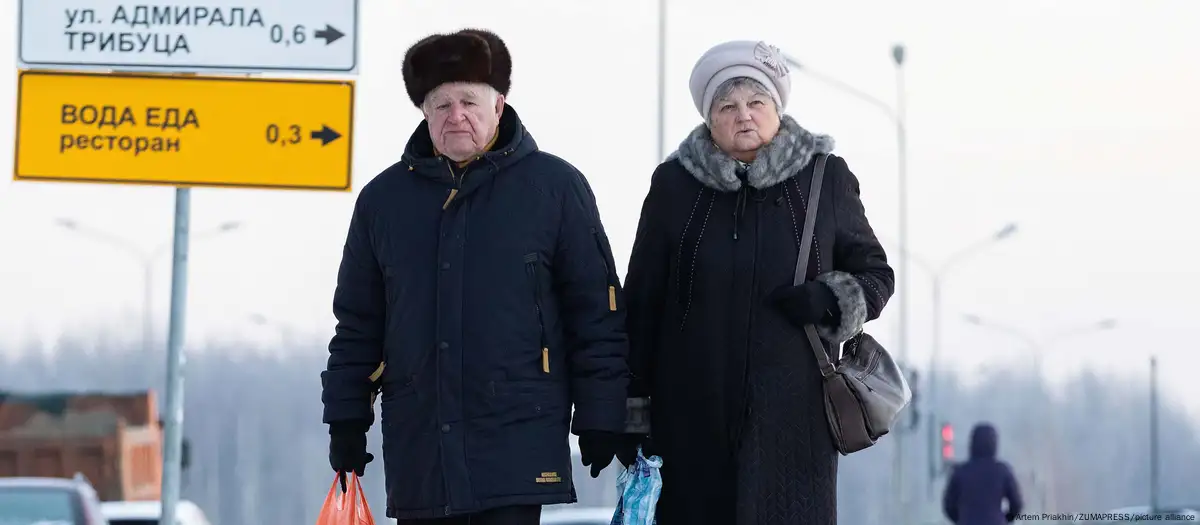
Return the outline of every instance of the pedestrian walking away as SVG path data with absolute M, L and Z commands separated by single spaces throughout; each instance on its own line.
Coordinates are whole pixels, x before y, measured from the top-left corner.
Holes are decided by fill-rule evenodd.
M 985 422 L 973 427 L 970 436 L 969 460 L 955 467 L 946 485 L 943 496 L 943 512 L 948 519 L 957 525 L 1001 525 L 1012 522 L 1020 515 L 1024 504 L 1019 485 L 1009 464 L 998 459 L 999 436 L 994 426 Z
M 702 121 L 654 172 L 643 204 L 626 280 L 632 373 L 631 396 L 649 399 L 651 415 L 648 449 L 662 458 L 662 491 L 656 511 L 659 525 L 727 524 L 746 525 L 836 524 L 837 454 L 826 418 L 821 375 L 803 327 L 814 324 L 831 354 L 879 315 L 893 292 L 893 271 L 865 213 L 858 180 L 844 159 L 832 154 L 834 139 L 809 131 L 785 112 L 791 97 L 789 64 L 779 49 L 765 42 L 731 41 L 713 47 L 696 61 L 689 82 L 692 99 Z M 806 282 L 793 286 L 815 159 L 827 155 Z M 791 102 L 816 105 L 817 99 Z
M 537 525 L 542 505 L 576 502 L 568 433 L 577 434 L 584 461 L 596 475 L 618 455 L 627 464 L 625 425 L 629 376 L 624 295 L 589 181 L 570 163 L 540 149 L 507 99 L 511 83 L 512 58 L 502 39 L 490 31 L 470 29 L 423 38 L 407 50 L 401 67 L 408 97 L 425 116 L 408 139 L 400 159 L 365 185 L 357 196 L 338 272 L 333 308 L 337 323 L 322 381 L 323 421 L 330 426 L 330 464 L 335 471 L 361 473 L 374 458 L 366 452 L 366 432 L 374 423 L 374 396 L 379 393 L 387 515 L 402 524 L 433 523 Z

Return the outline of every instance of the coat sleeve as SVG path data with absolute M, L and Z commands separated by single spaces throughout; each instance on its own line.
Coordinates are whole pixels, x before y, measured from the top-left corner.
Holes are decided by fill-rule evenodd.
M 643 201 L 626 277 L 626 290 L 628 305 L 627 322 L 630 344 L 630 365 L 632 381 L 630 387 L 630 397 L 639 401 L 634 406 L 645 406 L 650 397 L 654 378 L 654 358 L 667 299 L 671 257 L 669 240 L 658 217 L 662 211 L 658 209 L 663 185 L 661 173 L 657 171 L 652 178 L 649 191 Z M 631 419 L 647 421 L 646 414 L 631 414 Z
M 572 430 L 576 435 L 588 431 L 620 432 L 624 430 L 628 381 L 628 346 L 623 308 L 623 291 L 616 276 L 611 248 L 591 189 L 583 175 L 573 170 L 563 199 L 558 241 L 553 269 L 565 330 L 572 397 L 575 408 Z
M 876 319 L 894 292 L 894 272 L 888 262 L 884 248 L 878 240 L 869 221 L 861 198 L 859 181 L 841 157 L 831 155 L 828 159 L 826 178 L 835 212 L 835 232 L 833 270 L 816 278 L 833 290 L 841 315 L 837 323 L 831 326 L 817 326 L 822 336 L 829 341 L 844 342 L 859 333 L 866 322 Z
M 321 373 L 323 412 L 324 423 L 347 421 L 366 422 L 369 426 L 374 420 L 373 399 L 374 387 L 373 374 L 382 370 L 383 354 L 382 346 L 385 303 L 381 272 L 371 242 L 370 209 L 364 206 L 364 198 L 361 192 L 352 215 L 339 269 L 333 299 L 333 312 L 337 321 L 334 335 L 328 346 L 329 355 L 326 369 Z
M 1007 502 L 1007 508 L 1006 517 L 1007 521 L 1012 522 L 1020 515 L 1024 507 L 1024 503 L 1019 485 L 1010 467 L 1006 463 L 1004 466 L 1004 495 Z
M 957 468 L 951 475 L 945 487 L 942 499 L 942 509 L 945 516 L 951 523 L 958 523 L 958 506 L 961 489 L 961 482 L 959 472 Z

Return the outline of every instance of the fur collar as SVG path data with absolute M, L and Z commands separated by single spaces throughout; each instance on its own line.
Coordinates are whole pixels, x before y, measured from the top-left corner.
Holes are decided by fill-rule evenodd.
M 834 141 L 831 136 L 814 134 L 803 128 L 789 115 L 782 115 L 780 129 L 776 136 L 759 150 L 756 160 L 750 165 L 747 180 L 750 186 L 761 190 L 778 184 L 794 176 L 810 162 L 815 154 L 830 153 L 834 147 Z M 742 183 L 735 171 L 744 164 L 718 149 L 713 141 L 708 125 L 702 124 L 695 128 L 668 159 L 677 158 L 683 167 L 702 184 L 715 190 L 731 192 L 741 190 Z

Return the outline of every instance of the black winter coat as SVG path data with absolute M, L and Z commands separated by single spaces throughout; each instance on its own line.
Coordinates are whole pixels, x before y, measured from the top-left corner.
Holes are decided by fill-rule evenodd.
M 706 127 L 701 124 L 655 172 L 642 210 L 626 281 L 634 396 L 650 396 L 653 451 L 663 457 L 663 487 L 657 511 L 659 525 L 730 524 L 745 525 L 836 524 L 836 452 L 825 420 L 820 375 L 806 337 L 764 298 L 777 287 L 791 284 L 802 231 L 814 156 L 832 150 L 832 139 L 806 132 L 790 117 L 784 115 L 780 131 L 747 168 L 716 148 Z M 864 213 L 857 180 L 841 157 L 828 158 L 808 276 L 827 284 L 835 293 L 841 314 L 832 326 L 818 327 L 823 337 L 835 346 L 855 335 L 866 321 L 876 318 L 893 292 L 893 273 Z
M 539 150 L 512 107 L 505 107 L 494 148 L 462 169 L 434 152 L 426 121 L 420 124 L 409 140 L 401 161 L 384 171 L 361 190 L 350 223 L 333 302 L 337 324 L 323 381 L 324 421 L 373 421 L 373 385 L 369 378 L 383 360 L 381 416 L 388 517 L 405 519 L 459 515 L 507 505 L 575 502 L 568 432 L 624 430 L 628 373 L 623 294 L 591 189 L 582 174 L 566 161 Z
M 1023 509 L 1023 500 L 1019 486 L 1009 465 L 997 459 L 998 433 L 991 424 L 982 423 L 973 427 L 970 438 L 970 457 L 968 461 L 956 467 L 947 483 L 943 497 L 943 512 L 950 521 L 958 525 L 1001 525 L 1014 521 Z

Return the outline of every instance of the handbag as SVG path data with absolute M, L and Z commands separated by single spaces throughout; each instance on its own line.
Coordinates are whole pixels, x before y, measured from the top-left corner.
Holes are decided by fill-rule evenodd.
M 822 375 L 826 416 L 833 439 L 840 454 L 845 455 L 870 447 L 891 430 L 901 412 L 911 400 L 912 394 L 904 374 L 896 362 L 877 340 L 862 331 L 848 340 L 842 349 L 836 341 L 832 345 L 839 355 L 831 357 L 827 352 L 823 341 L 813 325 L 806 325 L 804 329 Z M 815 161 L 800 248 L 793 282 L 796 286 L 805 282 L 813 241 L 817 212 L 827 155 L 819 155 Z

